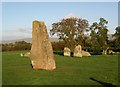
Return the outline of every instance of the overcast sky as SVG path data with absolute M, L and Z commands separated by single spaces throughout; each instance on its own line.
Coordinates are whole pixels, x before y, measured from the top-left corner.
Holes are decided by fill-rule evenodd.
M 118 3 L 116 2 L 79 2 L 18 2 L 3 2 L 2 5 L 2 31 L 3 40 L 19 39 L 24 38 L 30 38 L 31 36 L 32 21 L 35 20 L 37 20 L 44 21 L 47 26 L 49 33 L 49 30 L 51 26 L 51 24 L 60 20 L 70 14 L 76 15 L 80 17 L 81 18 L 86 19 L 90 22 L 88 23 L 91 24 L 94 22 L 99 21 L 99 18 L 102 17 L 109 21 L 108 25 L 109 33 L 114 33 L 115 27 L 119 26 L 118 25 Z

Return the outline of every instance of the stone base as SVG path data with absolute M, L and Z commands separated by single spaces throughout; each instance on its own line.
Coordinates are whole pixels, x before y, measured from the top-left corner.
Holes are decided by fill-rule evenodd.
M 80 53 L 74 53 L 74 57 L 82 57 L 82 54 Z
M 32 67 L 33 67 L 33 69 L 44 69 L 44 70 L 53 70 L 56 69 L 56 66 L 54 65 L 53 66 L 49 64 L 43 65 L 42 64 L 39 64 L 38 60 L 36 63 L 35 61 L 32 61 Z M 55 63 L 54 64 L 55 64 Z
M 92 55 L 88 52 L 82 50 L 82 56 L 90 56 Z
M 70 54 L 66 53 L 64 53 L 64 56 L 70 56 Z
M 44 70 L 53 70 L 57 68 L 55 67 L 52 68 L 40 66 L 39 65 L 35 65 L 34 64 L 33 69 L 37 69 L 41 70 L 39 69 Z

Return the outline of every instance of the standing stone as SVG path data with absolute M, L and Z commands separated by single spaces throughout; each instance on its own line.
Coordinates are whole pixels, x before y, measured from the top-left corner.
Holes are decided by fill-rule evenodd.
M 82 49 L 81 45 L 77 45 L 79 46 L 76 46 L 74 50 L 74 54 L 72 54 L 76 57 L 82 57 Z
M 34 22 L 33 20 L 32 35 L 32 45 L 30 55 L 31 62 L 34 69 L 39 69 L 52 70 L 56 68 L 54 57 L 53 52 L 52 46 L 50 41 L 49 38 L 46 28 L 45 24 L 43 23 L 45 22 L 40 22 L 36 20 Z
M 70 50 L 69 48 L 65 47 L 64 50 L 64 56 L 70 56 L 71 51 Z
M 83 50 L 82 49 L 81 45 L 79 45 L 75 47 L 74 52 L 74 56 L 77 57 L 87 56 L 91 56 L 91 54 L 90 53 Z

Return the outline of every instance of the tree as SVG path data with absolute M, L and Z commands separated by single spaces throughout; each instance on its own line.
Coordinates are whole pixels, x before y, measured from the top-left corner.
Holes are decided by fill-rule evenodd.
M 64 48 L 65 43 L 62 41 L 58 41 L 60 42 L 50 42 L 52 43 L 52 47 L 54 51 L 62 51 Z
M 108 44 L 107 43 L 108 39 L 107 34 L 108 30 L 106 24 L 109 22 L 107 21 L 103 18 L 100 18 L 99 23 L 95 22 L 91 25 L 90 29 L 91 31 L 91 36 L 92 44 L 94 49 L 98 49 L 101 50 L 99 49 L 103 50 L 103 54 L 105 54 L 106 56 L 107 52 Z
M 97 33 L 93 30 L 91 30 L 91 35 L 90 33 L 91 38 L 91 42 L 92 46 L 93 54 L 100 54 L 101 49 L 100 45 L 98 41 L 98 37 Z
M 56 35 L 60 38 L 59 39 L 63 40 L 66 44 L 66 47 L 69 47 L 71 50 L 72 52 L 77 44 L 81 44 L 82 45 L 83 38 L 84 36 L 84 32 L 87 30 L 88 26 L 89 25 L 87 20 L 79 18 L 66 18 L 68 19 L 63 19 L 59 22 L 55 23 L 52 24 L 52 29 L 50 31 L 51 35 L 58 34 Z
M 116 29 L 116 31 L 114 35 L 113 35 L 115 38 L 115 44 L 116 48 L 120 49 L 120 26 L 116 27 L 115 31 Z

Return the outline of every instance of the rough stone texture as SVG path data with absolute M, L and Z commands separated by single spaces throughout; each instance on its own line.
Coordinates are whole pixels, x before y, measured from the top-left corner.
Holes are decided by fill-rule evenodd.
M 76 46 L 74 50 L 74 54 L 72 54 L 76 57 L 82 57 L 82 51 L 81 53 L 82 49 L 81 45 L 77 45 L 79 46 Z
M 69 48 L 65 47 L 64 50 L 64 56 L 70 56 L 71 51 L 70 50 Z
M 92 55 L 88 52 L 82 50 L 82 56 L 90 56 Z
M 45 24 L 43 23 L 45 22 L 40 22 L 36 20 L 34 22 L 33 20 L 32 35 L 32 45 L 30 55 L 31 62 L 34 69 L 39 69 L 52 70 L 56 68 L 54 57 L 53 52 L 52 46 L 50 41 L 49 38 L 46 28 Z

